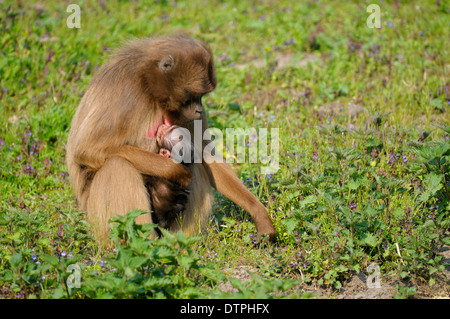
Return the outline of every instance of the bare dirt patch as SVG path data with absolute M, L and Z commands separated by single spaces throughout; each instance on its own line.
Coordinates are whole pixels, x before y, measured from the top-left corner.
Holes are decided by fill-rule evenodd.
M 380 282 L 380 288 L 370 288 L 367 284 L 367 275 L 363 273 L 356 274 L 343 283 L 342 288 L 338 291 L 318 285 L 314 282 L 311 284 L 302 283 L 292 288 L 291 292 L 300 290 L 306 296 L 317 299 L 393 299 L 398 294 L 398 290 L 397 286 L 413 286 L 417 288 L 417 293 L 411 298 L 428 299 L 450 299 L 450 247 L 444 246 L 440 252 L 445 258 L 443 262 L 447 267 L 443 274 L 437 276 L 435 285 L 431 286 L 426 282 L 411 282 L 403 280 L 397 276 L 389 277 L 382 276 Z M 228 268 L 224 269 L 224 273 L 228 276 L 239 279 L 244 283 L 252 279 L 250 273 L 258 274 L 258 269 L 250 266 L 239 265 L 234 268 Z M 238 292 L 229 282 L 219 284 L 219 289 L 228 293 Z
M 286 67 L 306 67 L 310 63 L 314 63 L 319 59 L 316 55 L 309 53 L 304 52 L 301 56 L 295 54 L 291 52 L 276 52 L 275 55 L 275 62 L 274 69 L 280 69 Z M 235 65 L 234 68 L 239 70 L 249 68 L 259 68 L 268 67 L 266 60 L 262 58 L 257 58 L 252 61 Z

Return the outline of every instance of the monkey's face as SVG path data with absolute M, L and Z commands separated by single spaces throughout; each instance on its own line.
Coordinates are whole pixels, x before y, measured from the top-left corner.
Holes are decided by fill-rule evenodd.
M 163 111 L 170 119 L 174 120 L 173 124 L 180 124 L 184 122 L 200 119 L 204 110 L 201 101 L 201 97 L 215 89 L 217 83 L 211 51 L 205 44 L 199 41 L 183 37 L 179 37 L 166 42 L 163 40 L 154 45 L 158 47 L 156 61 L 150 64 L 150 68 L 146 70 L 143 84 L 154 100 L 156 100 Z
M 165 117 L 169 123 L 185 127 L 191 122 L 195 120 L 200 120 L 204 111 L 204 108 L 200 97 L 196 97 L 194 98 L 190 98 L 184 102 L 180 102 L 176 110 L 170 111 L 165 111 Z
M 184 103 L 181 105 L 180 110 L 180 114 L 182 118 L 186 121 L 191 121 L 196 120 L 201 118 L 203 111 L 204 113 L 204 108 L 202 104 L 201 97 L 195 97 L 189 99 Z

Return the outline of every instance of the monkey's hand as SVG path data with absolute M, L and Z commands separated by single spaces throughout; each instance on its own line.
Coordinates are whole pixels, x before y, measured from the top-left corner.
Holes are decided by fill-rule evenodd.
M 179 184 L 181 187 L 186 188 L 188 187 L 191 181 L 192 175 L 192 173 L 190 169 L 186 166 L 180 163 L 174 163 L 172 164 L 177 166 L 177 171 L 172 173 L 175 175 L 169 175 L 168 179 L 174 182 Z M 179 174 L 178 171 L 182 171 Z M 169 161 L 173 162 L 172 160 Z
M 167 149 L 163 148 L 161 148 L 159 152 L 160 155 L 164 157 L 171 158 L 171 151 Z
M 242 208 L 249 212 L 253 219 L 254 220 L 258 235 L 258 241 L 265 237 L 269 240 L 274 240 L 276 232 L 266 209 L 252 193 L 246 188 L 233 171 L 226 163 L 212 163 L 206 163 L 205 167 L 210 178 L 210 182 L 214 188 Z

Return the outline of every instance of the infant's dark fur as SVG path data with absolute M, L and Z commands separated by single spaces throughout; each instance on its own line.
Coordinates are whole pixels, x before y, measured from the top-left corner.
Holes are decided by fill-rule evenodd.
M 188 198 L 190 192 L 189 189 L 182 187 L 178 184 L 163 178 L 154 176 L 145 176 L 145 182 L 149 194 L 153 213 L 152 218 L 154 223 L 163 228 L 167 229 L 185 208 Z M 158 129 L 156 137 L 158 147 L 160 148 L 159 155 L 171 158 L 172 156 L 171 152 L 175 144 L 180 143 L 191 143 L 191 141 L 184 141 L 176 130 L 179 127 L 175 125 L 169 126 L 163 124 Z M 193 147 L 191 144 L 191 162 L 192 164 L 193 157 Z M 191 164 L 182 162 L 189 168 Z

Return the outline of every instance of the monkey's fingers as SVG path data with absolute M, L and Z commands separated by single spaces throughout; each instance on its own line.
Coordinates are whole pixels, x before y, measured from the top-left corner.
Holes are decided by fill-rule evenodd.
M 275 238 L 275 230 L 273 227 L 272 223 L 270 221 L 270 225 L 269 223 L 258 224 L 260 225 L 259 229 L 257 226 L 257 243 L 266 243 L 274 240 Z
M 160 155 L 164 157 L 171 158 L 172 158 L 171 153 L 171 151 L 167 149 L 163 148 L 161 148 L 159 152 Z
M 206 165 L 209 170 L 210 179 L 213 186 L 218 191 L 242 208 L 249 212 L 253 219 L 258 233 L 258 237 L 265 235 L 270 239 L 275 238 L 275 230 L 266 209 L 259 201 L 241 182 L 228 164 L 224 163 L 211 163 Z

